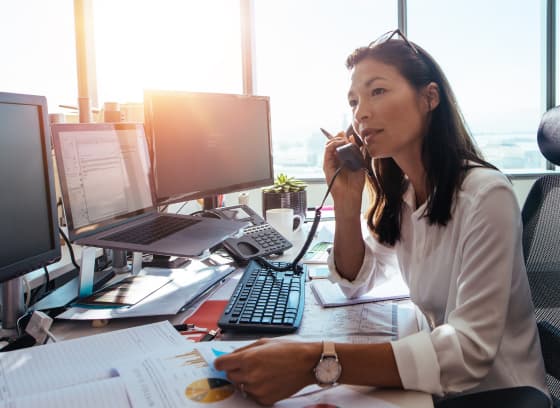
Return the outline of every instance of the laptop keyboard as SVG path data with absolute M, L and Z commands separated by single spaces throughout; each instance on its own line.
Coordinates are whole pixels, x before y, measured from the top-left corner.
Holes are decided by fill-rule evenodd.
M 146 222 L 122 231 L 117 232 L 101 238 L 102 240 L 122 242 L 133 244 L 147 245 L 197 223 L 201 221 L 195 219 L 171 217 L 167 216 L 159 216 Z
M 303 315 L 305 294 L 304 287 L 306 273 L 295 273 L 291 271 L 279 272 L 260 265 L 254 260 L 249 262 L 229 302 L 218 323 L 219 327 L 225 331 L 242 331 L 283 333 L 294 332 L 300 325 Z M 281 267 L 288 264 L 280 262 L 273 262 Z

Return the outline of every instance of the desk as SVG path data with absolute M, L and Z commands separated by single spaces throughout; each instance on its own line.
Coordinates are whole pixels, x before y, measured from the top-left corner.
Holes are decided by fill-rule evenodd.
M 101 327 L 93 327 L 90 321 L 56 321 L 51 331 L 60 339 L 68 339 L 120 329 L 145 324 L 157 322 L 166 319 L 175 324 L 181 323 L 193 312 L 192 308 L 183 313 L 171 316 L 165 316 L 122 319 L 115 319 L 110 321 L 108 325 Z M 375 390 L 365 387 L 350 387 L 361 392 L 370 392 L 377 398 L 400 407 L 418 407 L 420 408 L 433 406 L 431 396 L 425 393 L 410 391 L 388 390 Z M 299 247 L 305 236 L 304 232 L 300 232 L 298 236 L 294 239 L 295 246 L 284 254 L 283 260 L 291 260 L 297 253 Z M 235 281 L 230 285 L 225 285 L 217 292 L 213 295 L 222 299 L 231 294 L 235 286 Z M 314 297 L 308 292 L 306 302 L 310 307 L 314 307 L 314 303 L 318 307 Z M 235 336 L 227 336 L 227 339 L 235 339 Z M 341 308 L 336 312 L 343 312 Z M 305 322 L 305 317 L 302 328 Z

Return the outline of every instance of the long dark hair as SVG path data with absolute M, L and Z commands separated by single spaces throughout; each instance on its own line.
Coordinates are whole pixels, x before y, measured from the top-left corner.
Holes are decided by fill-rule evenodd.
M 346 66 L 350 69 L 363 60 L 369 58 L 394 67 L 418 92 L 432 81 L 439 86 L 440 100 L 439 105 L 432 111 L 428 128 L 422 142 L 421 158 L 426 174 L 426 189 L 428 196 L 425 210 L 423 215 L 427 217 L 430 225 L 437 224 L 444 227 L 451 218 L 453 201 L 469 169 L 474 166 L 496 168 L 484 160 L 474 143 L 465 123 L 452 90 L 442 70 L 433 58 L 424 50 L 415 44 L 417 52 L 403 40 L 395 39 L 370 47 L 357 48 L 347 59 Z M 381 243 L 393 246 L 400 238 L 401 212 L 403 204 L 403 195 L 408 187 L 408 182 L 403 172 L 392 158 L 373 159 L 365 152 L 369 173 L 374 175 L 367 184 L 372 203 L 367 213 L 367 224 Z

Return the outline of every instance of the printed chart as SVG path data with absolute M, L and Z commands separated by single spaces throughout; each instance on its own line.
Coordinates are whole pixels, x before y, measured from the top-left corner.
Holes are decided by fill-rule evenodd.
M 184 350 L 170 354 L 147 355 L 144 359 L 121 365 L 117 364 L 116 370 L 123 379 L 133 406 L 138 407 L 154 407 L 175 408 L 192 406 L 217 408 L 238 406 L 244 402 L 246 407 L 254 405 L 243 398 L 232 383 L 228 381 L 224 372 L 215 370 L 213 363 L 218 356 L 229 353 L 235 349 L 249 342 L 216 342 L 214 343 L 186 343 Z
M 214 360 L 221 355 L 226 354 L 250 342 L 207 342 L 203 343 L 186 343 L 184 349 L 164 354 L 148 355 L 141 360 L 127 361 L 121 364 L 117 363 L 115 369 L 123 380 L 133 408 L 178 408 L 182 407 L 215 408 L 260 408 L 258 404 L 250 399 L 245 399 L 232 383 L 226 377 L 226 373 L 214 369 Z M 396 408 L 395 405 L 343 386 L 331 388 L 323 388 L 313 385 L 301 390 L 300 394 L 275 403 L 274 408 L 372 408 Z
M 235 390 L 234 386 L 229 381 L 219 378 L 205 378 L 203 379 L 197 380 L 192 383 L 186 388 L 185 393 L 186 396 L 189 400 L 201 403 L 212 403 L 224 400 L 234 394 Z

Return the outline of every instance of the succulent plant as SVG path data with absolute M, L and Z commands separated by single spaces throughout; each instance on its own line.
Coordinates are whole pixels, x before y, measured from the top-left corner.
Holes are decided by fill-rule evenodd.
M 294 192 L 301 191 L 305 190 L 307 186 L 304 182 L 293 177 L 289 177 L 284 173 L 279 173 L 274 181 L 274 185 L 262 189 L 266 193 L 271 193 Z

